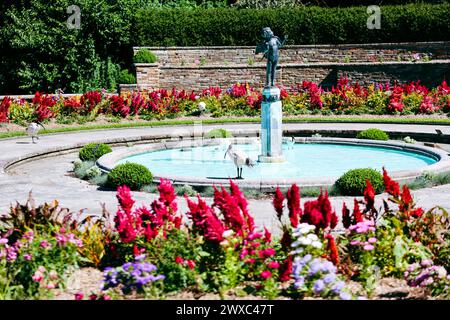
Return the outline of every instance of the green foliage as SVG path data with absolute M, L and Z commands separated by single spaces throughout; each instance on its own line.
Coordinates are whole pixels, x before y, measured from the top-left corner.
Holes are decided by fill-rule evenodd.
M 136 84 L 137 80 L 136 81 L 136 76 L 128 71 L 129 70 L 125 69 L 120 72 L 118 82 L 121 84 Z
M 116 188 L 119 186 L 127 185 L 130 189 L 135 190 L 139 190 L 143 186 L 151 183 L 153 179 L 152 173 L 144 166 L 139 164 L 126 162 L 128 163 L 117 165 L 108 175 L 107 184 L 109 187 Z
M 380 172 L 370 168 L 365 168 L 361 169 L 356 169 L 350 170 L 340 177 L 335 183 L 335 185 L 343 195 L 358 196 L 363 195 L 366 185 L 366 180 L 370 181 L 376 193 L 381 193 L 384 189 L 383 177 Z
M 154 53 L 147 49 L 141 49 L 135 54 L 134 58 L 134 62 L 137 63 L 154 63 L 157 61 L 157 57 Z
M 88 222 L 83 230 L 77 232 L 78 237 L 82 240 L 83 246 L 79 247 L 78 250 L 79 254 L 84 258 L 83 264 L 90 266 L 97 267 L 97 268 L 101 266 L 102 260 L 106 253 L 106 240 L 109 235 L 109 231 L 103 229 L 101 219 L 93 222 L 89 217 Z
M 91 143 L 86 145 L 80 150 L 79 154 L 79 158 L 83 161 L 95 161 L 99 159 L 102 156 L 113 151 L 110 146 L 105 144 L 94 143 Z
M 95 162 L 93 161 L 85 161 L 81 162 L 75 162 L 74 165 L 74 173 L 76 177 L 80 179 L 84 179 L 88 178 L 88 171 L 91 171 L 91 168 L 95 167 Z
M 357 138 L 359 139 L 378 140 L 385 141 L 389 140 L 389 135 L 385 132 L 379 129 L 374 128 L 370 128 L 362 131 L 357 134 Z
M 281 36 L 289 35 L 289 43 L 294 44 L 362 43 L 383 42 L 406 42 L 448 40 L 450 24 L 450 4 L 437 5 L 418 4 L 401 6 L 383 6 L 383 30 L 367 30 L 367 7 L 332 8 L 306 7 L 275 9 L 231 9 L 227 8 L 183 10 L 179 9 L 149 10 L 139 10 L 136 15 L 134 43 L 141 46 L 200 46 L 223 45 L 253 45 L 261 41 L 260 32 L 261 28 L 270 25 L 275 33 Z M 159 32 L 164 29 L 164 33 Z
M 205 138 L 209 139 L 226 138 L 230 138 L 233 136 L 232 133 L 227 130 L 222 128 L 217 128 L 219 129 L 214 129 L 209 131 L 205 136 Z

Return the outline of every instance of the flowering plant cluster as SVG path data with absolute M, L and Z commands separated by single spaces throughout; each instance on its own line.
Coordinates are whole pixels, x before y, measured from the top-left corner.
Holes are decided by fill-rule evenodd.
M 431 291 L 435 295 L 439 295 L 443 294 L 444 296 L 449 297 L 450 295 L 450 275 L 447 274 L 447 270 L 443 267 L 434 265 L 432 260 L 427 259 L 422 261 L 419 263 L 417 262 L 408 266 L 404 274 L 404 276 L 407 281 L 408 285 L 415 287 L 419 287 L 426 288 Z
M 138 115 L 146 119 L 152 118 L 159 119 L 199 114 L 198 105 L 203 101 L 213 116 L 251 116 L 259 114 L 262 98 L 261 92 L 246 84 L 237 83 L 227 90 L 211 87 L 198 92 L 173 89 L 125 93 L 121 96 L 107 95 L 104 90 L 87 92 L 82 95 L 68 98 L 46 95 L 37 92 L 31 102 L 21 99 L 12 99 L 6 96 L 0 103 L 0 122 L 11 122 L 22 123 L 34 120 L 42 121 L 57 117 L 86 116 L 92 119 L 101 114 L 111 115 L 123 118 Z M 425 114 L 448 113 L 450 109 L 450 88 L 444 80 L 437 88 L 429 89 L 418 82 L 391 85 L 387 84 L 376 84 L 363 87 L 357 83 L 351 84 L 347 78 L 341 78 L 335 87 L 325 90 L 315 83 L 305 81 L 292 88 L 280 88 L 285 115 L 293 115 L 305 113 L 362 114 Z
M 13 280 L 11 285 L 19 287 L 22 294 L 31 297 L 38 295 L 51 296 L 55 289 L 64 287 L 68 272 L 73 271 L 78 265 L 80 258 L 78 252 L 78 248 L 82 246 L 82 242 L 71 232 L 62 227 L 56 227 L 51 234 L 47 234 L 40 231 L 27 230 L 19 239 L 14 240 L 13 233 L 9 232 L 3 235 L 0 241 L 0 264 L 3 264 L 9 275 Z
M 155 275 L 154 272 L 158 269 L 155 265 L 145 261 L 145 255 L 136 256 L 134 262 L 128 262 L 119 267 L 115 268 L 108 267 L 104 271 L 104 280 L 102 288 L 105 291 L 119 287 L 123 294 L 129 294 L 133 292 L 140 293 L 145 293 L 149 291 L 154 283 L 165 279 L 164 275 Z

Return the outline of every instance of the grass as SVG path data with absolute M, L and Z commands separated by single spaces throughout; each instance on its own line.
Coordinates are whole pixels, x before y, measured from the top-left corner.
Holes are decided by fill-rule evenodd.
M 224 118 L 196 120 L 176 119 L 153 121 L 145 121 L 125 123 L 91 124 L 81 125 L 74 127 L 66 127 L 42 130 L 40 134 L 51 134 L 93 130 L 116 129 L 146 127 L 152 127 L 176 125 L 192 125 L 199 122 L 203 124 L 216 124 L 239 123 L 260 123 L 260 117 L 240 117 L 236 118 Z M 310 122 L 317 123 L 382 123 L 405 124 L 423 124 L 446 125 L 450 125 L 450 119 L 409 118 L 375 118 L 353 117 L 331 117 L 287 117 L 283 119 L 283 123 L 306 123 Z M 17 137 L 26 136 L 25 131 L 12 131 L 8 132 L 0 133 L 0 139 L 12 138 Z

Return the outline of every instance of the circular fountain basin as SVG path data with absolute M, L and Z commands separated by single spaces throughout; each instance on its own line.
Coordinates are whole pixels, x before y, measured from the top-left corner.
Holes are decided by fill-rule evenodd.
M 283 144 L 283 154 L 286 161 L 282 163 L 257 163 L 261 150 L 260 141 L 255 138 L 235 138 L 231 139 L 195 140 L 163 143 L 125 148 L 103 156 L 97 164 L 106 171 L 111 170 L 115 165 L 128 162 L 138 163 L 148 167 L 157 180 L 162 177 L 178 183 L 197 185 L 209 185 L 226 184 L 229 178 L 235 178 L 237 174 L 235 165 L 230 158 L 224 156 L 229 144 L 233 142 L 233 148 L 244 152 L 256 162 L 253 168 L 243 167 L 243 180 L 236 180 L 240 186 L 271 190 L 277 186 L 288 186 L 295 182 L 304 187 L 324 187 L 332 185 L 346 171 L 357 168 L 372 168 L 380 171 L 384 166 L 398 181 L 410 181 L 425 171 L 443 171 L 450 168 L 448 153 L 442 150 L 395 142 L 376 142 L 367 140 L 328 138 L 297 138 L 295 144 Z

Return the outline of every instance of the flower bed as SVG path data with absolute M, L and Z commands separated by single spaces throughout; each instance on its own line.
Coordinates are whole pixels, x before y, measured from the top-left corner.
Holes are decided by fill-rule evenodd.
M 168 297 L 181 292 L 214 293 L 224 297 L 231 292 L 238 296 L 250 294 L 272 299 L 283 297 L 301 299 L 309 297 L 329 299 L 365 299 L 373 296 L 378 284 L 387 277 L 402 279 L 405 286 L 420 287 L 430 297 L 448 298 L 450 278 L 447 274 L 449 269 L 450 219 L 445 211 L 437 207 L 427 212 L 416 206 L 407 186 L 402 188 L 384 171 L 383 177 L 385 189 L 389 196 L 383 209 L 374 208 L 374 191 L 369 181 L 362 200 L 355 199 L 352 211 L 344 204 L 341 214 L 331 207 L 327 192 L 322 192 L 317 199 L 301 204 L 299 187 L 292 185 L 285 195 L 277 188 L 273 200 L 274 210 L 282 232 L 280 237 L 273 236 L 267 228 L 256 227 L 252 214 L 248 210 L 247 201 L 237 185 L 230 181 L 230 188 L 215 188 L 212 205 L 199 196 L 194 199 L 184 196 L 189 208 L 185 215 L 178 210 L 178 200 L 171 182 L 162 179 L 158 188 L 159 197 L 148 206 L 136 206 L 129 188 L 123 185 L 117 189 L 118 209 L 114 216 L 105 210 L 100 220 L 88 217 L 79 222 L 76 215 L 58 207 L 57 202 L 36 207 L 30 203 L 11 208 L 10 214 L 0 219 L 0 298 L 50 298 L 65 288 L 67 277 L 79 267 L 94 267 L 103 271 L 102 289 L 95 292 L 78 292 L 74 298 L 82 300 L 85 296 L 91 299 L 155 298 Z
M 80 96 L 65 99 L 58 96 L 43 95 L 38 92 L 30 102 L 23 99 L 4 98 L 0 104 L 0 122 L 10 122 L 24 124 L 33 121 L 44 121 L 55 118 L 62 123 L 75 119 L 87 121 L 91 121 L 101 114 L 119 118 L 138 116 L 143 119 L 160 119 L 201 115 L 207 112 L 213 117 L 230 116 L 255 116 L 260 114 L 262 93 L 246 84 L 236 84 L 226 91 L 213 87 L 197 92 L 159 90 L 150 92 L 137 92 L 120 95 L 107 96 L 105 92 L 95 91 L 88 92 Z M 418 82 L 393 86 L 380 84 L 363 87 L 358 84 L 350 84 L 347 78 L 339 79 L 337 86 L 327 91 L 314 83 L 304 82 L 292 88 L 281 88 L 284 115 L 315 114 L 373 114 L 377 115 L 392 114 L 400 115 L 417 114 L 447 114 L 450 110 L 450 88 L 445 81 L 439 86 L 430 90 Z

